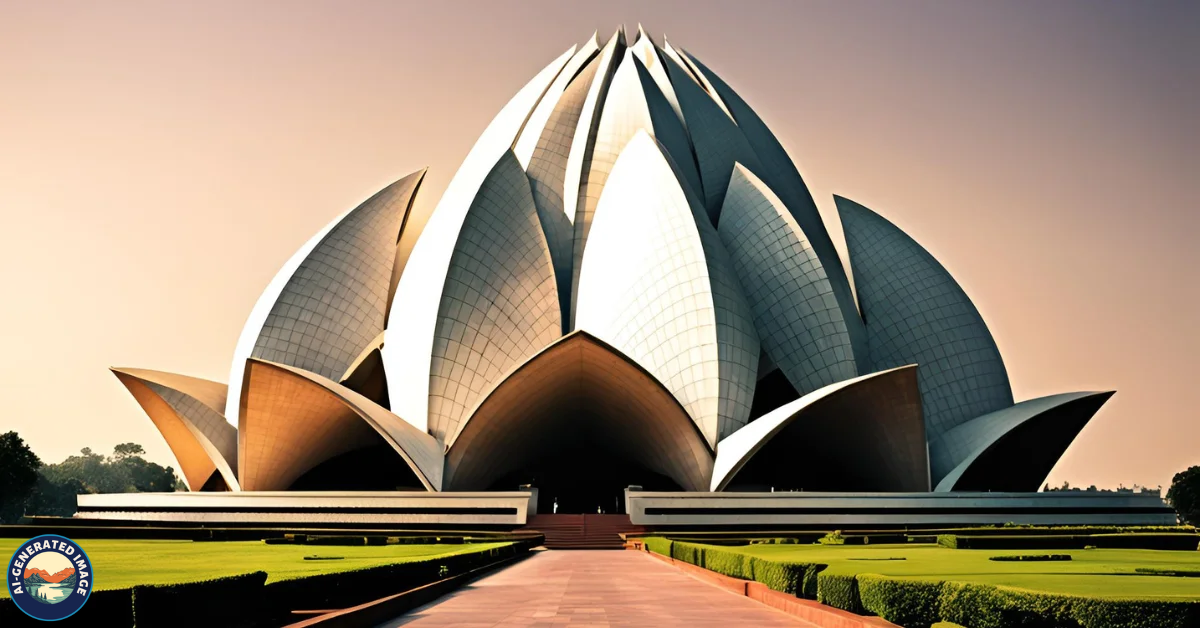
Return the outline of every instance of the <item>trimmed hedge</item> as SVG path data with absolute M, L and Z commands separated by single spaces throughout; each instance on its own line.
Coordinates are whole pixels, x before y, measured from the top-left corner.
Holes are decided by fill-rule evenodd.
M 1200 577 L 1200 570 L 1180 569 L 1146 568 L 1136 568 L 1135 572 L 1148 575 L 1155 575 L 1175 577 Z
M 825 603 L 854 612 L 869 612 L 907 628 L 925 628 L 939 621 L 947 621 L 974 628 L 1193 628 L 1200 625 L 1200 602 L 1152 601 L 1093 598 L 1033 592 L 987 584 L 912 580 L 869 574 L 858 574 L 855 587 L 846 582 L 851 576 L 822 575 Z M 854 611 L 856 604 L 865 611 Z
M 1090 546 L 1101 548 L 1140 549 L 1184 551 L 1195 551 L 1200 544 L 1200 535 L 1192 534 L 1157 534 L 1120 533 L 1114 534 L 1037 536 L 1033 535 L 1013 536 L 982 536 L 938 535 L 938 544 L 952 549 L 1084 549 Z
M 864 614 L 865 610 L 863 607 L 856 575 L 834 574 L 826 572 L 818 575 L 818 588 L 817 601 L 827 605 L 857 614 Z
M 1037 536 L 1085 535 L 1124 533 L 1177 533 L 1194 534 L 1198 532 L 1194 526 L 1081 526 L 1077 525 L 1059 526 L 1042 526 L 1022 525 L 1020 526 L 996 526 L 911 530 L 908 534 L 931 535 L 953 534 L 965 536 L 987 536 L 991 535 L 1010 536 L 1032 535 Z
M 657 537 L 648 537 L 642 540 L 648 550 L 684 562 L 705 568 L 720 574 L 741 579 L 757 581 L 774 590 L 809 599 L 816 599 L 818 592 L 817 575 L 828 565 L 809 563 L 796 563 L 775 561 L 749 555 L 722 547 L 701 545 Z
M 909 628 L 926 628 L 941 620 L 939 602 L 943 583 L 939 581 L 904 580 L 871 574 L 858 574 L 857 580 L 861 606 L 870 612 L 896 624 Z
M 268 576 L 266 572 L 259 572 L 205 581 L 169 585 L 135 586 L 132 591 L 132 613 L 134 626 L 150 626 L 201 627 L 218 625 L 230 627 L 257 625 L 264 614 L 261 602 L 263 587 Z
M 134 625 L 132 609 L 132 589 L 121 589 L 119 590 L 93 591 L 84 606 L 65 623 L 73 625 L 103 626 L 107 628 L 128 628 Z M 33 621 L 8 598 L 0 598 L 0 626 L 21 626 Z
M 983 584 L 948 582 L 943 585 L 940 603 L 940 615 L 943 620 L 968 625 L 974 628 L 1008 628 L 1012 626 L 1103 628 L 1193 628 L 1200 624 L 1200 603 L 1192 602 L 1120 600 L 1039 593 Z
M 1035 562 L 1058 561 L 1072 561 L 1072 556 L 1064 554 L 1040 554 L 1036 555 L 1012 555 L 990 556 L 987 560 L 1001 562 Z
M 1200 602 L 1104 599 L 1034 592 L 987 584 L 906 579 L 872 574 L 835 574 L 825 571 L 826 565 L 787 563 L 767 560 L 724 548 L 673 541 L 659 537 L 644 538 L 647 549 L 730 576 L 755 580 L 775 589 L 859 614 L 874 614 L 907 628 L 925 628 L 939 621 L 947 621 L 974 628 L 1189 628 L 1200 626 Z

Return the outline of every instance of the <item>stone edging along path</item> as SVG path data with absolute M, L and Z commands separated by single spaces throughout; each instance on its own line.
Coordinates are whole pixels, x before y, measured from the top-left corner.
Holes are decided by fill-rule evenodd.
M 649 551 L 630 548 L 630 551 L 638 551 L 662 562 L 669 564 L 694 577 L 731 592 L 744 596 L 798 618 L 825 628 L 903 628 L 879 617 L 858 615 L 814 601 L 803 599 L 771 589 L 761 583 L 729 577 L 700 567 Z

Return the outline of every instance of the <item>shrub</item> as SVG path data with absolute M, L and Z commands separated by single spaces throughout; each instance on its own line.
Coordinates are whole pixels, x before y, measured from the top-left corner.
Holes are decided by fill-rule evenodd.
M 972 583 L 944 582 L 939 602 L 939 613 L 942 620 L 978 628 L 1008 628 L 1017 626 L 1035 628 L 1073 628 L 1078 625 L 1070 616 L 1070 604 L 1067 597 L 1005 589 L 991 585 Z
M 1005 562 L 1028 562 L 1051 561 L 1069 561 L 1073 559 L 1070 555 L 1062 554 L 1039 554 L 1035 555 L 1012 555 L 990 556 L 988 559 L 992 561 Z
M 846 537 L 844 537 L 840 531 L 833 531 L 825 535 L 816 541 L 818 543 L 824 545 L 841 545 L 846 543 Z
M 129 588 L 119 590 L 93 591 L 84 606 L 65 623 L 73 625 L 103 626 L 107 628 L 125 628 L 134 626 L 132 607 L 132 592 Z M 21 626 L 30 621 L 29 617 L 15 605 L 10 598 L 0 598 L 0 626 Z
M 796 595 L 805 599 L 816 600 L 818 595 L 819 574 L 829 566 L 822 564 L 810 564 L 803 574 L 800 589 Z
M 135 586 L 132 593 L 132 612 L 135 625 L 142 626 L 253 626 L 262 618 L 258 616 L 262 608 L 259 603 L 267 576 L 266 572 L 259 572 L 205 581 L 169 585 Z
M 1191 602 L 1118 600 L 1032 592 L 984 584 L 948 582 L 943 585 L 939 606 L 941 619 L 977 628 L 1008 628 L 1013 626 L 1047 628 L 1185 628 L 1200 625 L 1200 603 Z
M 909 628 L 926 628 L 939 621 L 939 601 L 943 583 L 939 581 L 902 580 L 873 574 L 859 574 L 857 578 L 859 596 L 863 608 L 893 623 Z
M 810 579 L 815 581 L 815 573 L 825 569 L 825 565 L 805 563 L 779 562 L 750 556 L 754 580 L 763 584 L 773 590 L 810 599 L 816 599 L 816 585 L 811 586 L 811 593 L 805 593 L 810 588 L 807 584 Z
M 646 537 L 644 542 L 648 550 L 731 577 L 757 581 L 774 590 L 810 599 L 817 599 L 817 574 L 827 566 L 822 564 L 799 563 L 775 561 L 749 555 L 733 549 L 671 540 L 660 537 Z
M 819 574 L 818 579 L 817 601 L 843 610 L 862 615 L 864 611 L 860 597 L 856 575 L 834 574 L 824 572 Z
M 1200 570 L 1180 569 L 1144 568 L 1136 568 L 1135 572 L 1150 575 L 1156 575 L 1176 577 L 1200 577 Z
M 1200 604 L 1188 602 L 1117 600 L 1093 599 L 1077 599 L 1072 610 L 1073 617 L 1084 628 L 1186 628 L 1200 625 Z
M 1143 549 L 1189 551 L 1196 551 L 1200 545 L 1200 535 L 1194 534 L 1167 533 L 1161 534 L 1120 533 L 1114 534 L 1100 534 L 1086 537 L 1089 542 L 1100 548 Z
M 1194 551 L 1200 543 L 1200 535 L 1184 533 L 1116 533 L 1111 534 L 1077 535 L 1030 535 L 1008 536 L 990 535 L 984 536 L 938 535 L 938 544 L 952 549 L 1084 549 L 1089 546 L 1105 548 L 1173 550 Z

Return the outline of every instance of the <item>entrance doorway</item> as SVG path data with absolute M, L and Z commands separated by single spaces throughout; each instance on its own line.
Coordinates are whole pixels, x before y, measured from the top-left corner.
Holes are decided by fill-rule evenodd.
M 575 446 L 542 457 L 496 482 L 489 490 L 513 490 L 518 486 L 527 484 L 538 488 L 537 513 L 542 514 L 555 514 L 554 504 L 557 500 L 557 514 L 625 514 L 624 491 L 628 486 L 639 485 L 645 490 L 682 491 L 678 484 L 664 476 L 645 469 L 636 463 L 616 456 L 597 447 Z

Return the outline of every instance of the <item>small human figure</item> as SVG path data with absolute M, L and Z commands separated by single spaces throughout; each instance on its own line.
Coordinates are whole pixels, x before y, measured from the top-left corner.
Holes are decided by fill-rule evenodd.
M 557 498 L 555 497 L 553 501 L 552 510 L 553 514 L 557 514 L 558 506 Z

